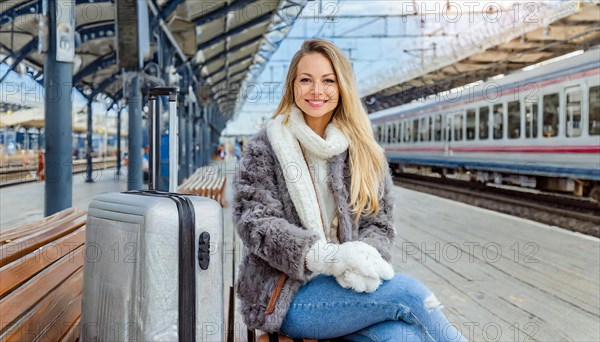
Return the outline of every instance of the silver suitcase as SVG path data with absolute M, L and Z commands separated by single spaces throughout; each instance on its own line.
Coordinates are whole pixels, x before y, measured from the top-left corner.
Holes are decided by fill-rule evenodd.
M 216 201 L 202 197 L 150 190 L 102 194 L 95 197 L 89 205 L 86 237 L 81 324 L 81 341 L 224 341 L 223 280 L 222 258 L 223 234 L 222 208 Z M 154 186 L 158 169 L 153 167 L 160 158 L 151 157 L 150 188 Z M 151 152 L 158 142 L 151 137 Z M 155 108 L 151 105 L 151 117 L 155 116 Z

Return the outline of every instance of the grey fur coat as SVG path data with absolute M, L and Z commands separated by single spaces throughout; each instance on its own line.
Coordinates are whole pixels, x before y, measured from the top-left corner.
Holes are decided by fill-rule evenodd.
M 282 170 L 264 129 L 247 143 L 234 183 L 233 220 L 237 231 L 244 245 L 244 253 L 236 284 L 238 296 L 241 302 L 241 311 L 246 325 L 250 328 L 269 332 L 278 331 L 299 288 L 316 275 L 305 268 L 304 261 L 310 247 L 319 239 L 318 235 L 302 226 L 301 221 L 290 197 Z M 348 150 L 329 159 L 329 175 L 335 199 L 338 205 L 338 238 L 341 243 L 348 241 L 360 240 L 375 247 L 386 261 L 390 261 L 395 232 L 392 214 L 394 201 L 391 195 L 392 183 L 391 176 L 386 177 L 383 197 L 380 201 L 380 210 L 378 215 L 373 217 L 362 217 L 356 225 L 351 213 L 349 199 L 350 178 L 348 160 Z M 265 311 L 282 272 L 288 275 L 272 312 L 266 315 Z

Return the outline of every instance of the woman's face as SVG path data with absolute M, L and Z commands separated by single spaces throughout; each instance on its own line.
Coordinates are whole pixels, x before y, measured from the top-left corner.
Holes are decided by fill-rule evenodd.
M 306 115 L 317 118 L 325 117 L 332 114 L 338 103 L 339 99 L 338 82 L 331 62 L 323 55 L 319 53 L 313 53 L 305 56 L 299 62 L 294 83 L 294 89 L 295 103 Z

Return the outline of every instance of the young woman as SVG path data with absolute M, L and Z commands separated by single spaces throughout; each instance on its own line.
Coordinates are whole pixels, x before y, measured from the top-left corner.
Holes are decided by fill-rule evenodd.
M 393 215 L 392 181 L 383 151 L 375 141 L 367 114 L 360 101 L 351 65 L 339 48 L 324 39 L 306 40 L 292 59 L 286 80 L 284 95 L 273 117 L 267 122 L 266 127 L 248 142 L 234 183 L 235 193 L 233 209 L 234 223 L 244 245 L 244 257 L 239 271 L 237 290 L 245 323 L 250 328 L 271 332 L 277 331 L 293 338 L 310 338 L 327 339 L 340 337 L 353 341 L 460 341 L 465 340 L 442 314 L 440 304 L 433 293 L 414 278 L 394 273 L 391 262 L 395 232 Z

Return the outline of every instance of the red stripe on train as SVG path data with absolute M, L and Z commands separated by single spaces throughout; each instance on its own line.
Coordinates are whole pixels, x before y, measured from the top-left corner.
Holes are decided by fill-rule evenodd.
M 500 146 L 492 146 L 488 147 L 461 147 L 449 148 L 450 151 L 457 152 L 486 152 L 509 153 L 583 153 L 585 154 L 600 153 L 600 146 L 513 146 L 506 147 Z M 385 150 L 388 151 L 424 152 L 441 152 L 445 151 L 445 147 L 416 147 L 412 148 L 392 147 L 386 147 Z

